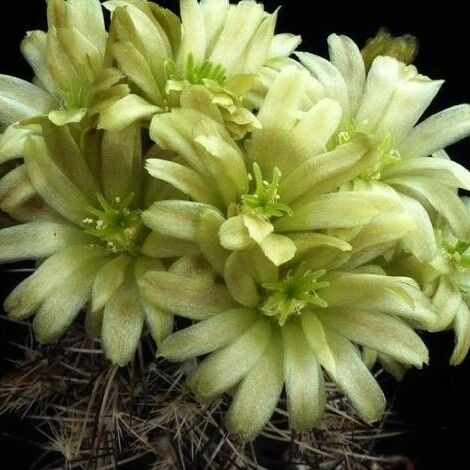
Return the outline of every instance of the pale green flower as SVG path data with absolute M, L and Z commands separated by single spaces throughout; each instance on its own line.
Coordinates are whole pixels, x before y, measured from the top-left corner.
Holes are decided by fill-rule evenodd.
M 145 247 L 148 231 L 141 222 L 140 210 L 164 192 L 162 187 L 146 180 L 143 167 L 141 133 L 140 128 L 135 126 L 116 133 L 88 134 L 82 148 L 76 143 L 68 126 L 56 127 L 46 118 L 36 120 L 43 133 L 26 138 L 24 156 L 25 162 L 11 171 L 0 180 L 1 208 L 14 218 L 25 223 L 0 230 L 0 261 L 5 263 L 29 259 L 40 261 L 35 272 L 15 288 L 5 301 L 5 310 L 13 319 L 25 319 L 35 314 L 33 328 L 39 342 L 49 342 L 62 335 L 82 309 L 86 309 L 85 325 L 89 334 L 101 338 L 104 352 L 115 364 L 123 365 L 131 360 L 138 345 L 145 322 L 156 342 L 160 341 L 172 330 L 173 316 L 155 308 L 149 304 L 139 283 L 146 272 L 165 269 L 158 257 L 176 256 L 179 248 L 160 242 L 160 254 Z
M 379 420 L 384 410 L 385 399 L 379 386 L 363 362 L 357 345 L 369 347 L 405 364 L 418 367 L 427 362 L 427 350 L 419 337 L 404 320 L 411 320 L 418 324 L 434 316 L 413 279 L 375 274 L 378 269 L 365 267 L 352 272 L 331 271 L 327 264 L 311 270 L 302 260 L 287 268 L 277 269 L 256 250 L 249 254 L 234 252 L 228 258 L 224 285 L 219 283 L 216 272 L 199 271 L 192 279 L 165 272 L 150 273 L 145 276 L 154 304 L 160 308 L 199 322 L 168 337 L 159 347 L 158 354 L 172 361 L 179 361 L 210 354 L 190 375 L 187 383 L 201 402 L 209 403 L 225 392 L 233 392 L 234 398 L 227 417 L 228 430 L 247 439 L 255 437 L 270 418 L 277 404 L 284 385 L 287 393 L 290 424 L 296 430 L 308 429 L 321 421 L 325 405 L 325 391 L 322 367 L 348 397 L 362 419 L 368 422 Z M 201 259 L 193 258 L 193 263 L 200 265 Z
M 2 137 L 0 144 L 0 160 L 21 156 L 23 138 L 29 131 L 24 127 L 18 128 L 15 123 L 40 115 L 47 115 L 56 125 L 64 125 L 70 123 L 79 123 L 98 114 L 104 109 L 127 94 L 129 90 L 128 85 L 120 83 L 125 76 L 115 68 L 109 67 L 106 52 L 108 36 L 105 27 L 102 9 L 99 0 L 48 0 L 47 5 L 48 31 L 33 31 L 28 33 L 21 45 L 22 52 L 34 71 L 35 76 L 33 84 L 12 76 L 0 75 L 0 127 L 10 126 Z M 83 125 L 91 125 L 88 121 Z
M 293 259 L 300 243 L 304 250 L 318 246 L 321 235 L 305 238 L 299 233 L 325 230 L 356 229 L 355 234 L 381 214 L 403 210 L 400 199 L 393 192 L 361 190 L 335 192 L 341 184 L 359 175 L 377 156 L 366 137 L 359 136 L 347 144 L 328 153 L 326 146 L 342 117 L 337 103 L 329 99 L 324 99 L 302 111 L 308 74 L 295 68 L 285 68 L 277 78 L 267 96 L 258 116 L 263 128 L 255 131 L 245 146 L 239 146 L 220 123 L 200 111 L 195 107 L 174 109 L 169 113 L 154 116 L 149 133 L 160 148 L 172 151 L 177 155 L 173 160 L 149 159 L 146 167 L 153 176 L 169 183 L 190 197 L 192 201 L 163 201 L 153 204 L 143 215 L 144 223 L 155 232 L 193 243 L 208 259 L 219 272 L 223 272 L 225 259 L 231 251 L 249 251 L 257 246 L 272 263 L 279 266 Z M 193 103 L 202 103 L 199 93 L 205 94 L 204 88 L 195 87 L 184 91 L 184 100 Z M 328 237 L 333 245 L 340 243 L 333 237 Z M 369 241 L 374 244 L 375 234 Z M 314 127 L 317 132 L 307 132 Z
M 422 289 L 431 299 L 433 307 L 436 313 L 436 321 L 430 325 L 432 331 L 440 331 L 452 328 L 455 332 L 455 346 L 450 361 L 452 365 L 458 365 L 464 360 L 468 353 L 470 346 L 470 243 L 457 239 L 444 219 L 440 218 L 436 224 L 436 236 L 438 247 L 434 258 L 429 263 L 424 263 L 411 256 L 402 256 L 395 260 L 392 266 L 394 272 L 406 273 L 416 279 L 420 284 Z M 467 211 L 467 218 L 470 218 L 470 201 L 467 197 L 462 199 Z
M 470 176 L 467 170 L 456 163 L 432 154 L 470 134 L 470 104 L 459 105 L 441 112 L 416 125 L 418 121 L 437 93 L 443 82 L 432 80 L 418 73 L 414 66 L 406 65 L 393 57 L 379 56 L 375 58 L 367 75 L 361 52 L 351 39 L 344 36 L 330 35 L 329 40 L 331 62 L 310 53 L 298 53 L 299 59 L 318 81 L 323 95 L 338 101 L 343 111 L 341 128 L 329 145 L 333 148 L 339 148 L 358 133 L 376 138 L 381 159 L 365 171 L 361 177 L 367 180 L 378 180 L 395 188 L 402 196 L 403 203 L 414 216 L 417 228 L 404 243 L 419 259 L 428 260 L 432 258 L 436 248 L 430 218 L 437 212 L 446 219 L 455 235 L 462 240 L 470 240 L 470 223 L 464 206 L 457 196 L 457 188 L 470 189 Z
M 254 85 L 259 72 L 272 61 L 288 57 L 301 41 L 299 37 L 286 34 L 274 35 L 277 14 L 265 13 L 263 5 L 252 0 L 243 0 L 232 6 L 228 0 L 180 0 L 181 20 L 169 11 L 145 0 L 109 0 L 103 4 L 113 12 L 111 29 L 113 41 L 111 49 L 116 62 L 135 87 L 135 93 L 118 102 L 101 116 L 100 127 L 117 129 L 136 120 L 148 119 L 157 112 L 164 112 L 180 104 L 181 94 L 185 88 L 199 84 L 206 88 L 211 106 L 236 138 L 241 138 L 247 133 L 259 127 L 259 123 L 244 101 L 244 97 Z

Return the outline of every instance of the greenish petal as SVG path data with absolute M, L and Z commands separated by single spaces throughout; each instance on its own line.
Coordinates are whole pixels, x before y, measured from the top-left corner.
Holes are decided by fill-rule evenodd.
M 146 296 L 150 303 L 162 309 L 191 319 L 205 319 L 222 312 L 230 308 L 236 307 L 236 304 L 225 287 L 206 279 L 194 279 L 184 276 L 171 273 L 157 272 L 150 272 L 144 278 L 143 287 L 146 293 Z
M 257 361 L 238 387 L 226 418 L 228 430 L 232 433 L 241 435 L 243 440 L 250 440 L 255 438 L 262 430 L 271 417 L 277 405 L 283 388 L 284 376 L 282 364 L 283 353 L 282 346 L 282 341 L 277 332 L 273 332 L 270 341 L 263 354 Z
M 111 362 L 122 367 L 132 360 L 139 343 L 143 328 L 145 315 L 140 303 L 139 293 L 136 285 L 130 275 L 119 288 L 114 293 L 106 305 L 104 310 L 102 328 L 102 344 L 104 353 Z
M 292 320 L 281 328 L 284 348 L 284 372 L 288 402 L 289 419 L 290 427 L 298 431 L 310 428 L 320 422 L 323 416 L 326 400 L 325 388 L 323 374 L 313 350 L 309 347 L 299 323 Z
M 256 323 L 234 342 L 225 348 L 213 353 L 199 365 L 197 369 L 188 377 L 188 385 L 193 391 L 199 400 L 204 403 L 209 402 L 230 389 L 244 378 L 262 355 L 270 341 L 272 327 L 270 321 L 263 319 L 259 319 Z
M 171 361 L 184 361 L 188 359 L 197 357 L 227 346 L 234 341 L 250 327 L 258 316 L 255 310 L 238 308 L 240 309 L 232 309 L 186 328 L 175 333 L 160 344 L 157 354 Z

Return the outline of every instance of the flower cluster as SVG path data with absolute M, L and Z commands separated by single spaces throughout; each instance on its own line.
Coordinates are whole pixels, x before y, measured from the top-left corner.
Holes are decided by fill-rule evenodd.
M 414 37 L 394 38 L 383 30 L 361 50 L 348 36 L 329 36 L 330 60 L 297 49 L 299 36 L 275 33 L 277 13 L 271 14 L 254 0 L 230 4 L 228 0 L 180 0 L 181 18 L 151 1 L 136 0 L 48 0 L 48 30 L 29 32 L 21 50 L 35 72 L 33 83 L 0 74 L 0 161 L 3 169 L 0 184 L 0 209 L 10 217 L 9 226 L 0 230 L 0 262 L 37 260 L 37 268 L 5 300 L 5 310 L 14 320 L 34 316 L 33 327 L 38 341 L 49 342 L 61 336 L 83 310 L 87 333 L 101 340 L 104 355 L 121 367 L 132 360 L 143 331 L 148 330 L 157 344 L 157 354 L 173 362 L 206 356 L 188 377 L 188 386 L 206 404 L 228 391 L 234 397 L 226 419 L 229 430 L 251 440 L 263 429 L 285 389 L 291 428 L 302 430 L 320 424 L 325 406 L 324 371 L 330 376 L 367 423 L 381 418 L 386 399 L 370 370 L 377 362 L 398 378 L 411 366 L 419 368 L 428 361 L 427 349 L 417 332 L 454 328 L 457 340 L 451 362 L 458 365 L 466 356 L 470 343 L 470 205 L 457 192 L 470 189 L 470 173 L 448 157 L 443 148 L 470 134 L 470 105 L 460 105 L 419 121 L 443 83 L 419 74 L 412 63 L 418 49 Z M 174 315 L 191 320 L 190 326 L 174 331 Z M 105 27 L 102 5 L 110 14 L 109 33 Z

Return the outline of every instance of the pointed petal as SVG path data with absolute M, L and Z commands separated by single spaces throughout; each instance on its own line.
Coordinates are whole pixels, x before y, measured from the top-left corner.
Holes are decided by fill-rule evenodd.
M 254 439 L 271 417 L 277 405 L 283 388 L 284 376 L 282 364 L 283 353 L 282 348 L 282 341 L 277 332 L 273 332 L 270 342 L 262 355 L 238 387 L 226 418 L 228 430 L 232 433 L 241 435 L 242 439 L 247 440 Z
M 462 302 L 459 309 L 456 314 L 454 321 L 453 327 L 455 331 L 455 346 L 450 362 L 451 365 L 457 365 L 461 364 L 467 355 L 470 347 L 470 312 L 467 305 L 463 302 Z
M 98 129 L 103 129 L 111 131 L 118 131 L 142 120 L 150 120 L 150 118 L 161 110 L 158 106 L 153 105 L 138 96 L 133 94 L 129 94 L 115 103 L 113 105 L 102 111 L 97 125 Z
M 282 333 L 284 349 L 284 372 L 288 402 L 289 419 L 290 427 L 298 431 L 304 430 L 312 427 L 321 421 L 324 413 L 326 398 L 323 375 L 314 352 L 308 345 L 300 325 L 296 322 L 289 322 L 281 329 Z
M 54 104 L 53 99 L 44 91 L 40 88 L 30 83 L 15 77 L 0 74 L 0 125 L 5 127 L 22 120 L 47 113 Z
M 55 290 L 65 278 L 72 277 L 74 273 L 89 263 L 93 263 L 95 259 L 104 257 L 105 253 L 101 248 L 77 245 L 60 251 L 42 263 L 32 275 L 18 285 L 9 295 L 5 301 L 4 306 L 5 311 L 13 318 L 18 319 L 25 319 L 36 311 L 44 300 Z
M 205 319 L 229 309 L 237 306 L 226 288 L 211 281 L 206 279 L 194 279 L 184 276 L 171 273 L 157 272 L 150 272 L 144 278 L 144 286 L 148 300 L 153 304 L 162 309 L 191 319 Z
M 384 413 L 386 402 L 383 393 L 375 379 L 363 362 L 356 348 L 347 340 L 329 330 L 325 330 L 328 345 L 335 362 L 335 368 L 331 369 L 319 359 L 332 379 L 349 399 L 361 418 L 368 423 L 377 421 Z
M 221 348 L 225 347 L 234 341 L 248 329 L 252 326 L 258 315 L 255 310 L 245 309 L 232 309 L 220 314 L 181 330 L 164 340 L 158 348 L 158 354 L 168 360 L 173 361 L 183 361 L 203 355 L 207 354 Z
M 350 118 L 355 116 L 361 102 L 364 91 L 366 75 L 364 62 L 361 52 L 355 43 L 348 36 L 332 34 L 328 38 L 328 42 L 331 62 L 341 73 L 345 80 L 348 93 L 349 109 L 350 114 L 345 118 Z
M 196 202 L 205 203 L 217 206 L 218 202 L 217 196 L 213 194 L 212 190 L 198 173 L 187 167 L 174 162 L 158 159 L 148 159 L 145 166 L 150 175 L 168 183 L 189 196 Z
M 6 228 L 0 231 L 0 263 L 24 260 L 29 259 L 39 259 L 48 257 L 60 250 L 71 245 L 87 243 L 89 239 L 83 232 L 69 225 L 52 222 L 33 222 Z
M 145 225 L 151 229 L 163 235 L 178 238 L 189 241 L 195 241 L 195 234 L 199 225 L 199 218 L 201 213 L 206 210 L 213 210 L 212 206 L 207 205 L 194 202 L 172 200 L 174 201 L 160 201 L 155 203 L 148 209 L 142 213 L 142 219 Z
M 91 297 L 91 307 L 92 311 L 95 311 L 103 309 L 115 291 L 124 281 L 126 270 L 131 260 L 129 256 L 123 255 L 110 261 L 104 265 L 98 273 L 94 281 Z
M 120 366 L 126 365 L 133 357 L 138 346 L 142 331 L 144 322 L 144 312 L 141 306 L 137 287 L 131 275 L 114 293 L 111 298 L 107 303 L 104 311 L 102 329 L 102 344 L 104 353 L 111 362 Z
M 400 146 L 400 151 L 406 158 L 415 159 L 427 156 L 456 142 L 466 137 L 470 134 L 470 104 L 462 104 L 442 111 L 430 117 L 415 127 L 404 140 Z
M 261 298 L 258 292 L 255 280 L 250 275 L 245 265 L 243 257 L 238 252 L 233 252 L 228 258 L 225 267 L 224 277 L 227 288 L 234 299 L 244 306 L 254 308 L 260 303 Z
M 250 328 L 234 342 L 225 348 L 213 353 L 199 365 L 195 371 L 188 377 L 188 385 L 193 391 L 199 400 L 205 403 L 211 401 L 237 384 L 245 377 L 261 356 L 269 343 L 272 332 L 272 326 L 268 319 L 261 318 Z
M 389 315 L 378 312 L 374 312 L 363 310 L 350 310 L 346 308 L 329 308 L 327 312 L 318 312 L 317 316 L 324 325 L 333 331 L 350 340 L 392 357 L 405 364 L 412 365 L 419 368 L 428 363 L 429 355 L 426 347 L 418 335 L 404 322 Z
M 62 282 L 55 286 L 51 293 L 46 299 L 35 316 L 33 322 L 33 328 L 38 341 L 47 343 L 56 339 L 62 335 L 71 324 L 80 311 L 85 305 L 89 299 L 94 278 L 96 273 L 105 260 L 102 258 L 90 263 L 80 269 L 69 276 L 62 279 Z

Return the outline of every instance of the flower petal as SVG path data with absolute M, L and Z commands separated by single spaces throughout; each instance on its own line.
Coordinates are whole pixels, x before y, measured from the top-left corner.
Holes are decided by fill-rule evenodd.
M 386 402 L 383 393 L 375 379 L 363 362 L 356 348 L 347 340 L 338 335 L 329 329 L 325 329 L 327 343 L 335 362 L 335 366 L 332 370 L 327 363 L 323 363 L 321 357 L 319 359 L 323 366 L 327 371 L 331 378 L 349 399 L 361 418 L 367 422 L 374 422 L 381 418 L 384 412 Z
M 97 125 L 98 129 L 103 129 L 111 131 L 118 131 L 127 127 L 141 120 L 148 120 L 162 109 L 157 106 L 153 105 L 138 96 L 133 94 L 129 94 L 118 101 L 106 109 L 102 111 Z
M 317 316 L 324 325 L 347 339 L 390 356 L 405 364 L 412 365 L 419 368 L 428 363 L 429 357 L 427 349 L 418 335 L 404 322 L 384 313 L 365 310 L 351 310 L 346 307 L 330 309 L 326 312 L 318 312 Z
M 33 320 L 33 328 L 38 341 L 47 343 L 56 339 L 62 335 L 71 324 L 80 311 L 85 306 L 89 299 L 94 279 L 97 272 L 104 262 L 104 258 L 100 258 L 93 261 L 66 277 L 63 277 L 61 282 L 54 287 L 39 309 Z
M 234 342 L 228 346 L 212 354 L 200 364 L 197 368 L 188 378 L 188 385 L 193 391 L 199 400 L 205 403 L 210 402 L 218 396 L 227 391 L 242 380 L 246 376 L 262 355 L 269 343 L 272 333 L 272 326 L 268 319 L 261 318 L 250 328 Z
M 212 190 L 198 173 L 191 169 L 178 163 L 159 159 L 148 159 L 145 166 L 150 175 L 168 183 L 189 196 L 196 202 L 211 204 L 217 206 L 218 202 L 217 196 L 213 194 Z
M 104 250 L 96 247 L 83 246 L 77 245 L 60 251 L 42 263 L 33 274 L 18 285 L 9 295 L 5 301 L 4 306 L 5 311 L 14 319 L 24 319 L 32 315 L 61 282 L 66 278 L 74 276 L 73 274 L 89 263 L 93 263 L 95 259 L 101 258 L 105 255 Z
M 18 121 L 47 113 L 54 104 L 53 99 L 44 91 L 40 88 L 30 83 L 15 77 L 0 74 L 0 125 L 4 127 L 8 126 Z
M 249 328 L 251 327 L 258 316 L 256 311 L 249 309 L 243 309 L 239 308 L 230 310 L 193 325 L 177 332 L 163 341 L 158 348 L 158 355 L 170 361 L 182 361 L 204 355 L 226 346 L 233 342 Z
M 155 203 L 148 209 L 142 213 L 142 219 L 145 225 L 151 229 L 163 235 L 182 239 L 188 241 L 195 241 L 196 234 L 199 224 L 199 219 L 202 212 L 206 210 L 214 210 L 211 206 L 195 202 L 172 200 L 174 201 L 160 201 Z
M 222 312 L 230 308 L 237 306 L 226 288 L 207 279 L 193 279 L 186 276 L 179 275 L 172 273 L 156 272 L 152 272 L 144 276 L 144 286 L 148 300 L 153 304 L 162 309 L 191 319 L 205 319 Z
M 361 52 L 355 43 L 347 36 L 333 34 L 328 37 L 328 42 L 331 62 L 341 73 L 345 80 L 348 94 L 349 110 L 349 116 L 345 116 L 346 120 L 352 117 L 355 116 L 361 102 L 364 91 L 366 75 L 364 62 Z
M 133 357 L 138 346 L 142 331 L 144 322 L 144 312 L 141 306 L 137 287 L 130 274 L 128 277 L 114 293 L 106 305 L 104 311 L 102 329 L 102 344 L 104 353 L 111 362 L 120 366 L 126 365 Z
M 271 339 L 264 352 L 240 384 L 236 390 L 234 398 L 226 417 L 227 428 L 231 433 L 238 434 L 245 440 L 254 439 L 271 417 L 277 405 L 282 391 L 284 379 L 282 360 L 283 355 L 282 346 L 282 341 L 277 332 L 273 332 Z
M 42 198 L 55 210 L 64 217 L 80 226 L 84 219 L 88 217 L 88 208 L 93 206 L 53 162 L 50 157 L 43 139 L 30 137 L 25 144 L 25 156 L 26 168 L 32 183 Z
M 256 282 L 250 275 L 245 265 L 243 257 L 238 252 L 233 252 L 228 258 L 225 265 L 224 277 L 227 288 L 234 299 L 242 305 L 248 307 L 254 308 L 260 303 L 261 298 L 258 292 Z
M 92 311 L 98 311 L 105 307 L 106 304 L 116 290 L 124 281 L 126 270 L 131 260 L 127 255 L 122 255 L 106 263 L 97 274 L 93 284 L 93 287 L 91 297 L 91 307 Z
M 195 243 L 177 238 L 163 235 L 152 231 L 147 237 L 142 245 L 141 252 L 147 256 L 157 258 L 173 258 L 183 256 L 193 256 L 198 255 L 200 251 L 198 247 Z
M 418 159 L 432 154 L 438 150 L 442 149 L 466 137 L 470 134 L 470 104 L 462 104 L 442 111 L 430 117 L 418 125 L 408 134 L 399 147 L 400 153 L 408 159 Z
M 307 343 L 300 325 L 296 322 L 289 322 L 281 329 L 282 333 L 284 349 L 284 372 L 288 402 L 289 419 L 290 427 L 298 431 L 306 430 L 321 421 L 324 413 L 326 398 L 323 374 L 314 353 Z
M 0 230 L 0 263 L 24 260 L 29 259 L 37 259 L 46 258 L 50 256 L 63 248 L 73 245 L 86 243 L 90 239 L 83 232 L 69 225 L 52 222 L 33 222 L 6 228 Z
M 455 316 L 453 327 L 454 328 L 456 337 L 454 350 L 450 362 L 451 365 L 457 365 L 461 364 L 467 355 L 470 347 L 470 312 L 467 305 L 463 301 Z

